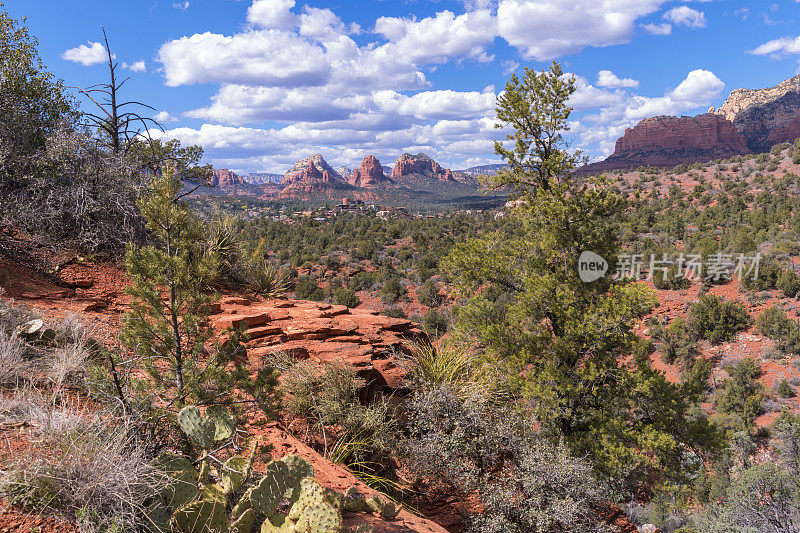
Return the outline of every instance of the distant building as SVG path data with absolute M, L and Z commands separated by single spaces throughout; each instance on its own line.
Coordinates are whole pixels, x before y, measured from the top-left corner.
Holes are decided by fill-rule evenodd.
M 363 201 L 359 199 L 354 199 L 352 200 L 347 197 L 342 199 L 342 203 L 336 208 L 343 211 L 352 210 L 363 210 L 365 205 Z

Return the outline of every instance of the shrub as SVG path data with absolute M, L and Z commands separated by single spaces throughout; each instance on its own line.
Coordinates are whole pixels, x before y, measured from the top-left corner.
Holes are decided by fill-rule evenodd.
M 662 358 L 667 364 L 672 364 L 676 362 L 683 368 L 691 367 L 700 352 L 699 346 L 690 336 L 684 318 L 676 318 L 664 331 L 662 337 L 663 344 L 662 351 Z
M 759 314 L 756 320 L 756 326 L 760 333 L 772 339 L 777 340 L 784 338 L 789 335 L 793 327 L 794 322 L 789 319 L 782 307 L 773 306 Z
M 730 377 L 726 380 L 723 392 L 717 403 L 718 410 L 723 413 L 735 416 L 744 428 L 750 428 L 761 411 L 763 399 L 762 387 L 758 380 L 762 373 L 761 368 L 753 358 L 744 358 L 734 365 L 727 367 L 726 371 Z
M 333 299 L 333 303 L 339 305 L 344 305 L 350 308 L 356 307 L 361 303 L 355 291 L 342 287 L 338 287 L 334 290 Z
M 394 449 L 396 442 L 396 422 L 389 414 L 389 406 L 386 401 L 377 399 L 364 406 L 360 400 L 360 394 L 365 386 L 364 380 L 358 377 L 352 367 L 342 363 L 327 364 L 320 368 L 306 361 L 295 363 L 287 357 L 278 355 L 273 362 L 282 372 L 281 390 L 284 394 L 284 404 L 290 415 L 307 420 L 323 443 L 322 454 L 336 462 L 348 464 L 375 459 L 375 453 L 385 454 Z
M 81 531 L 96 532 L 135 530 L 146 525 L 142 511 L 148 498 L 160 490 L 163 481 L 149 464 L 144 448 L 137 439 L 135 430 L 123 421 L 101 414 L 88 419 L 72 414 L 66 424 L 41 426 L 46 430 L 34 444 L 19 457 L 5 468 L 0 483 L 0 491 L 12 502 L 39 512 L 48 511 L 62 514 L 79 523 Z M 53 419 L 60 413 L 40 404 L 37 409 L 49 412 L 48 418 Z
M 170 166 L 157 178 L 153 179 L 151 191 L 138 202 L 143 215 L 156 239 L 156 244 L 144 246 L 131 245 L 126 255 L 126 267 L 132 282 L 127 291 L 131 297 L 130 309 L 124 316 L 120 333 L 123 344 L 143 361 L 144 368 L 162 401 L 176 408 L 186 402 L 209 404 L 223 402 L 233 405 L 233 390 L 244 391 L 251 395 L 251 402 L 236 401 L 235 406 L 256 405 L 265 406 L 269 401 L 270 390 L 275 386 L 276 378 L 268 367 L 261 368 L 254 379 L 238 357 L 241 353 L 240 332 L 232 332 L 224 343 L 212 343 L 213 329 L 208 319 L 210 297 L 201 290 L 213 278 L 215 262 L 213 255 L 206 253 L 207 243 L 206 228 L 187 204 L 180 200 L 181 181 L 174 166 Z
M 322 301 L 325 297 L 325 291 L 319 286 L 314 278 L 307 275 L 299 276 L 295 284 L 294 290 L 296 298 L 317 301 Z
M 418 291 L 417 295 L 420 303 L 428 307 L 438 307 L 441 303 L 442 299 L 439 293 L 436 283 L 431 280 L 427 280 L 422 285 Z
M 438 338 L 446 332 L 448 328 L 448 321 L 446 316 L 440 311 L 436 309 L 429 309 L 422 319 L 422 327 L 429 337 L 434 338 Z
M 407 292 L 404 286 L 402 286 L 397 278 L 393 277 L 386 281 L 380 291 L 381 299 L 384 303 L 395 303 L 405 296 Z
M 737 332 L 748 327 L 752 320 L 740 302 L 728 301 L 712 295 L 705 294 L 691 307 L 688 318 L 688 329 L 694 339 L 707 339 L 713 344 L 719 344 L 723 342 L 733 340 Z
M 448 385 L 414 393 L 409 402 L 409 437 L 403 446 L 410 459 L 412 471 L 420 478 L 428 480 L 437 487 L 463 494 L 478 494 L 483 512 L 470 516 L 469 531 L 491 533 L 522 531 L 597 531 L 602 530 L 591 510 L 600 493 L 589 464 L 570 456 L 563 445 L 551 441 L 532 431 L 533 424 L 517 411 L 504 404 L 497 405 L 469 396 L 464 398 Z
M 780 396 L 784 398 L 790 398 L 795 396 L 795 393 L 792 387 L 785 378 L 780 383 L 777 388 L 777 391 Z
M 777 349 L 784 354 L 795 354 L 800 353 L 800 325 L 795 321 L 788 318 L 782 308 L 774 306 L 762 312 L 757 318 L 756 325 L 759 331 L 766 336 L 777 341 Z

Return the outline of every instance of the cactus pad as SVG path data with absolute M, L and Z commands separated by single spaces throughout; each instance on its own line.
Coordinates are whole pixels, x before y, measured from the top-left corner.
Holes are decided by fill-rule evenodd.
M 220 477 L 222 481 L 222 486 L 225 493 L 229 495 L 239 489 L 243 484 L 249 469 L 250 459 L 245 457 L 240 457 L 236 456 L 228 459 L 220 469 Z
M 213 502 L 198 500 L 185 505 L 176 511 L 172 517 L 170 523 L 174 531 L 182 533 L 212 533 L 228 530 L 228 522 L 224 504 Z
M 211 406 L 206 411 L 206 418 L 211 419 L 213 422 L 215 430 L 214 437 L 214 441 L 220 441 L 230 438 L 233 434 L 236 427 L 234 418 L 230 411 L 224 407 L 220 406 Z
M 293 479 L 287 466 L 281 461 L 271 461 L 265 469 L 264 475 L 257 485 L 248 490 L 247 496 L 256 510 L 268 516 L 273 515 L 278 505 L 287 491 L 293 483 Z
M 236 520 L 231 523 L 229 529 L 229 533 L 251 533 L 255 519 L 255 511 L 252 509 L 248 509 Z
M 342 527 L 342 517 L 340 512 L 326 503 L 317 502 L 311 504 L 304 509 L 301 518 L 297 521 L 296 530 L 303 533 L 339 533 Z
M 199 410 L 196 406 L 186 406 L 179 412 L 178 419 L 179 425 L 181 429 L 196 445 L 205 450 L 210 449 L 213 444 L 216 430 L 216 426 L 213 419 L 202 416 Z

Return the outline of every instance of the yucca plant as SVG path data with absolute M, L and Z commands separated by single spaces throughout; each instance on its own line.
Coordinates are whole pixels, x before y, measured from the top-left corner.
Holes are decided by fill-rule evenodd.
M 266 244 L 263 238 L 254 249 L 243 251 L 243 276 L 248 287 L 257 294 L 268 299 L 279 298 L 290 289 L 290 280 L 288 274 L 277 265 L 271 262 L 266 256 L 265 250 Z
M 239 255 L 239 249 L 240 245 L 235 226 L 236 222 L 234 218 L 230 216 L 224 216 L 214 220 L 210 229 L 208 253 L 215 257 L 217 264 L 217 276 L 219 280 L 229 279 L 232 275 Z

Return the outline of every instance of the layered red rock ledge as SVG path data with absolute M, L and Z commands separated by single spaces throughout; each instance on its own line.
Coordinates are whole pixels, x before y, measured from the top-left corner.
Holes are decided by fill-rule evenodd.
M 248 361 L 252 368 L 259 368 L 265 357 L 282 351 L 296 359 L 310 359 L 318 363 L 331 363 L 342 362 L 354 368 L 359 376 L 366 380 L 365 395 L 370 396 L 379 391 L 394 392 L 405 388 L 406 373 L 397 357 L 410 353 L 413 343 L 424 339 L 425 335 L 414 323 L 407 320 L 388 317 L 367 309 L 349 309 L 343 306 L 308 301 L 290 300 L 251 301 L 243 298 L 227 297 L 219 301 L 214 308 L 213 322 L 218 331 L 245 326 L 248 337 L 246 345 Z

